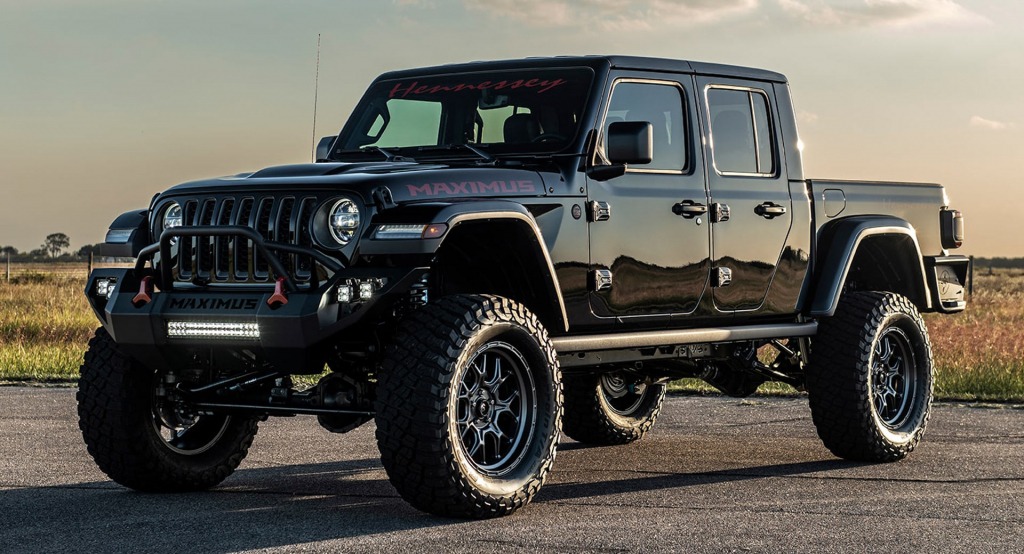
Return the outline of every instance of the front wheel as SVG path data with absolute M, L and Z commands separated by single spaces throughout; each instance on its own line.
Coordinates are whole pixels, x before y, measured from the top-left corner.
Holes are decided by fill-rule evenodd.
M 845 459 L 874 462 L 890 462 L 905 458 L 921 440 L 928 420 L 933 391 L 933 360 L 926 327 L 915 306 L 904 296 L 885 292 L 851 292 L 843 296 L 834 316 L 822 321 L 811 345 L 811 357 L 806 379 L 812 416 L 820 438 L 833 453 Z
M 647 384 L 623 372 L 574 376 L 565 378 L 565 413 L 563 419 L 563 431 L 570 437 L 580 442 L 601 445 L 620 445 L 636 441 L 643 437 L 654 424 L 661 410 L 666 391 L 665 384 Z
M 403 323 L 387 353 L 378 377 L 376 435 L 384 468 L 397 491 L 415 508 L 438 515 L 479 518 L 507 515 L 528 503 L 544 483 L 555 456 L 562 408 L 560 374 L 553 346 L 539 320 L 522 305 L 502 297 L 461 295 L 443 298 L 414 312 Z
M 166 398 L 160 374 L 144 367 L 124 354 L 106 331 L 100 328 L 91 341 L 82 366 L 77 396 L 79 423 L 88 450 L 102 471 L 119 484 L 144 492 L 177 492 L 203 490 L 216 485 L 230 475 L 246 455 L 257 431 L 257 420 L 253 418 L 191 413 L 188 406 Z

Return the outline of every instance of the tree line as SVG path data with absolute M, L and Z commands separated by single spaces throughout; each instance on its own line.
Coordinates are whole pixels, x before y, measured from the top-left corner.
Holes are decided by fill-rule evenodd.
M 1024 268 L 1024 258 L 1016 258 L 998 257 L 988 258 L 976 257 L 974 260 L 975 269 L 983 268 L 1006 269 L 1019 269 Z
M 38 248 L 23 252 L 12 246 L 0 246 L 0 258 L 15 261 L 46 261 L 77 260 L 86 258 L 99 252 L 99 244 L 84 245 L 75 251 L 70 251 L 70 237 L 64 233 L 51 233 L 45 237 L 44 241 Z

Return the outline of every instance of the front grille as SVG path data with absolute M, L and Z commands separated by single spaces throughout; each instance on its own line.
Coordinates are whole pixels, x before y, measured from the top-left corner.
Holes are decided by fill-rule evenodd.
M 317 198 L 310 196 L 262 196 L 228 197 L 179 199 L 182 209 L 184 226 L 240 226 L 252 228 L 267 241 L 313 248 L 313 240 L 309 229 L 317 204 Z M 196 237 L 179 237 L 173 261 L 175 281 L 204 285 L 211 283 L 268 283 L 272 281 L 271 265 L 249 239 L 229 236 L 200 236 Z M 312 280 L 315 266 L 310 256 L 273 252 L 297 283 L 307 283 Z

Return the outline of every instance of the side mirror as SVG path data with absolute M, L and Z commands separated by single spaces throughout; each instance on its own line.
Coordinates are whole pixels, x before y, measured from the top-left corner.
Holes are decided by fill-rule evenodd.
M 607 158 L 613 164 L 646 164 L 651 162 L 653 158 L 653 130 L 651 122 L 641 121 L 622 121 L 609 124 L 606 140 Z
M 331 151 L 331 147 L 337 138 L 336 136 L 328 136 L 320 138 L 316 148 L 316 162 L 322 162 L 327 161 Z

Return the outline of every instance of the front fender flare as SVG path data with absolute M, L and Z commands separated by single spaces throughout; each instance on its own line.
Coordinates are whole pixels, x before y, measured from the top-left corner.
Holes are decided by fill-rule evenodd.
M 557 302 L 557 309 L 551 311 L 557 327 L 552 329 L 561 332 L 568 331 L 568 318 L 559 283 L 550 254 L 534 216 L 520 203 L 498 200 L 418 204 L 397 207 L 387 211 L 387 220 L 373 223 L 434 224 L 448 225 L 444 235 L 436 239 L 392 240 L 376 240 L 372 235 L 375 225 L 371 225 L 359 246 L 359 255 L 420 255 L 437 253 L 446 239 L 462 225 L 490 221 L 512 222 L 520 226 L 532 244 L 534 253 L 538 256 L 538 265 L 544 272 L 536 277 L 542 279 L 545 296 Z

